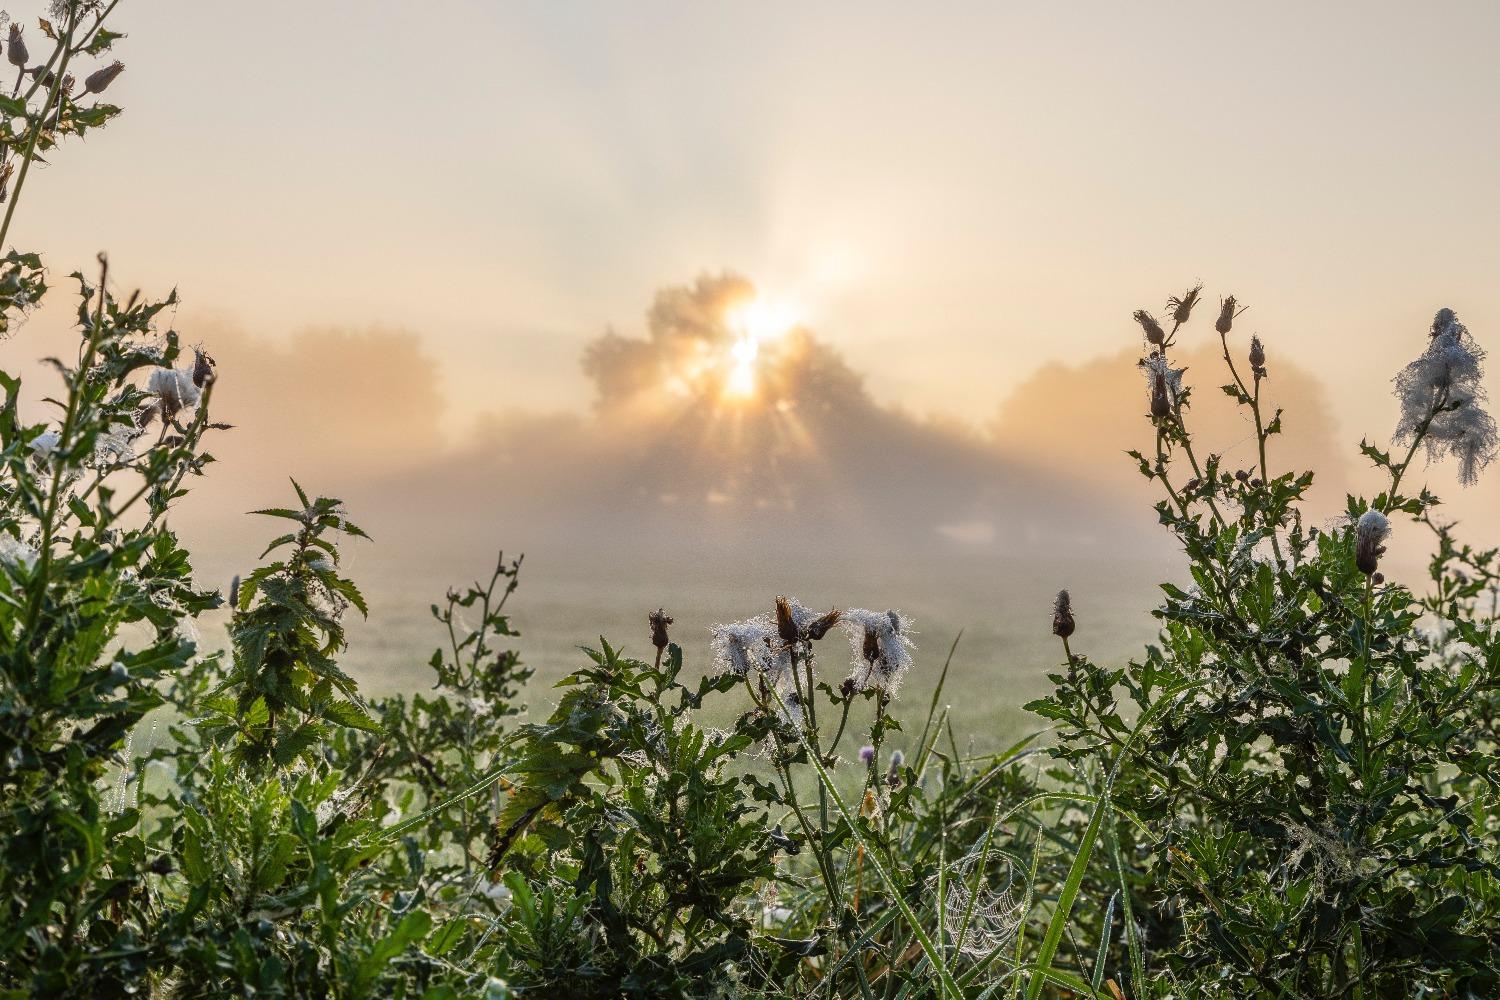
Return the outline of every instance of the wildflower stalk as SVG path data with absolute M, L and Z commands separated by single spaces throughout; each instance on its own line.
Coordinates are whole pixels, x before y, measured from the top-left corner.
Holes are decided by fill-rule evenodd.
M 46 590 L 47 575 L 51 564 L 52 545 L 65 469 L 64 457 L 68 452 L 80 409 L 80 399 L 85 394 L 89 373 L 102 336 L 108 266 L 107 256 L 99 254 L 100 276 L 99 300 L 78 365 L 73 375 L 56 451 L 53 457 L 48 498 L 44 511 L 36 584 L 28 610 L 26 634 L 30 634 L 36 624 Z M 0 231 L 0 242 L 4 232 Z
M 938 977 L 941 994 L 957 1000 L 963 1000 L 964 994 L 955 982 L 947 964 L 905 899 L 901 889 L 876 853 L 872 851 L 849 809 L 808 740 L 806 733 L 799 728 L 798 734 L 808 752 L 816 775 L 859 846 L 864 847 L 870 864 L 886 888 L 892 900 L 900 911 Z M 781 703 L 780 695 L 772 690 L 772 695 Z
M 1413 431 L 1411 443 L 1401 463 L 1392 469 L 1392 482 L 1381 510 L 1387 514 L 1395 506 L 1398 488 L 1419 447 L 1428 434 L 1433 422 L 1448 406 L 1449 390 L 1444 388 L 1439 391 L 1429 412 L 1419 425 Z

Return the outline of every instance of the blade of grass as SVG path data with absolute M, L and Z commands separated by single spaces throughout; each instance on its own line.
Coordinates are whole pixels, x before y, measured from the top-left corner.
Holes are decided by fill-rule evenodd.
M 963 630 L 960 630 L 951 645 L 930 701 L 929 709 L 920 738 L 917 744 L 919 751 L 926 747 L 928 734 L 937 711 L 937 706 L 944 687 L 953 656 L 963 635 Z M 916 773 L 921 774 L 923 760 L 920 756 L 916 764 Z
M 1111 808 L 1107 821 L 1107 826 L 1112 859 L 1118 876 L 1120 896 L 1127 943 L 1130 955 L 1132 986 L 1133 991 L 1139 993 L 1145 981 L 1145 966 L 1137 928 L 1135 924 L 1130 890 L 1127 881 L 1119 844 L 1118 828 L 1115 819 L 1115 810 Z
M 519 761 L 512 760 L 499 765 L 490 773 L 466 789 L 451 796 L 442 802 L 410 818 L 385 829 L 381 833 L 378 842 L 389 843 L 408 831 L 420 825 L 433 816 L 472 796 L 476 795 L 490 787 L 503 777 L 508 770 L 516 765 Z

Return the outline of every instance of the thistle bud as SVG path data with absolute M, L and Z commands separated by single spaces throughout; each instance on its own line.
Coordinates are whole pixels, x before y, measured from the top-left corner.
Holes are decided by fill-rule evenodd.
M 1171 414 L 1171 405 L 1165 377 L 1161 371 L 1152 371 L 1151 405 L 1151 416 L 1155 419 L 1163 419 Z
M 831 610 L 811 622 L 807 629 L 807 635 L 810 640 L 817 641 L 825 637 L 828 632 L 839 620 L 841 613 L 837 610 Z
M 668 628 L 675 621 L 660 608 L 655 612 L 648 614 L 648 620 L 651 630 L 651 643 L 659 651 L 665 649 L 669 643 Z
M 20 24 L 13 21 L 10 25 L 7 46 L 7 57 L 10 64 L 19 68 L 24 68 L 29 59 L 29 54 L 23 38 Z
M 1266 358 L 1262 343 L 1257 335 L 1252 337 L 1251 345 L 1248 358 L 1252 368 L 1258 371 L 1263 369 L 1265 364 Z
M 1059 591 L 1055 600 L 1052 630 L 1055 636 L 1066 639 L 1074 633 L 1076 625 L 1071 608 L 1071 600 L 1069 592 L 1065 589 Z
M 1357 568 L 1367 576 L 1373 575 L 1377 570 L 1379 560 L 1386 550 L 1384 544 L 1390 533 L 1390 525 L 1388 519 L 1378 510 L 1370 509 L 1359 518 L 1356 527 L 1355 559 Z
M 1192 310 L 1197 304 L 1202 287 L 1201 283 L 1189 289 L 1180 297 L 1173 297 L 1168 300 L 1167 308 L 1171 310 L 1174 323 L 1181 325 L 1189 321 Z
M 1226 298 L 1221 299 L 1221 311 L 1215 325 L 1216 331 L 1222 335 L 1230 334 L 1233 320 L 1236 314 L 1236 298 L 1231 295 Z
M 1164 331 L 1156 319 L 1148 312 L 1144 310 L 1137 310 L 1133 315 L 1135 320 L 1142 328 L 1149 343 L 1158 346 L 1163 345 L 1165 338 Z
M 899 784 L 901 774 L 900 773 L 904 763 L 904 754 L 898 749 L 891 753 L 889 764 L 886 776 L 887 785 L 893 787 Z
M 875 755 L 875 748 L 871 745 L 864 745 L 859 751 L 858 755 L 861 762 L 867 765 L 873 762 Z
M 1241 469 L 1235 472 L 1234 477 L 1236 480 L 1242 483 L 1248 483 L 1251 477 L 1250 473 L 1246 470 Z
M 122 73 L 125 67 L 122 62 L 116 61 L 95 71 L 85 78 L 85 92 L 91 94 L 100 94 Z
M 799 631 L 794 620 L 790 603 L 786 597 L 777 597 L 776 602 L 776 621 L 779 636 L 783 642 L 790 645 L 800 639 Z
M 1380 572 L 1376 572 L 1370 576 L 1373 584 L 1378 586 L 1383 584 L 1385 580 L 1384 574 Z
M 199 347 L 194 347 L 194 353 L 195 357 L 192 378 L 193 384 L 201 389 L 215 380 L 216 363 L 212 357 Z

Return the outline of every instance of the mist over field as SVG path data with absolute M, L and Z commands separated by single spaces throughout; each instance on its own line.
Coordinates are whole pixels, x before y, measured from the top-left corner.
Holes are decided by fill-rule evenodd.
M 448 417 L 454 402 L 423 334 L 373 326 L 303 330 L 280 342 L 257 337 L 225 317 L 195 324 L 195 334 L 219 359 L 216 411 L 236 427 L 214 443 L 218 461 L 173 521 L 198 550 L 200 573 L 223 586 L 252 564 L 267 527 L 247 510 L 284 503 L 289 473 L 306 486 L 339 495 L 375 540 L 350 546 L 345 565 L 370 594 L 371 619 L 350 622 L 352 670 L 376 692 L 421 684 L 428 652 L 444 638 L 425 610 L 450 588 L 489 573 L 497 552 L 526 555 L 521 587 L 512 604 L 524 654 L 546 680 L 561 676 L 598 637 L 640 650 L 648 609 L 668 607 L 694 668 L 706 667 L 709 625 L 764 611 L 777 594 L 790 594 L 817 608 L 860 604 L 900 608 L 916 620 L 921 654 L 908 693 L 924 700 L 954 639 L 953 680 L 975 694 L 955 700 L 955 721 L 982 742 L 1024 723 L 1017 706 L 1044 688 L 1054 655 L 1047 608 L 1058 588 L 1071 587 L 1091 641 L 1109 655 L 1128 657 L 1152 639 L 1159 581 L 1182 578 L 1184 565 L 1156 522 L 1153 491 L 1124 452 L 1150 445 L 1146 386 L 1124 321 L 1119 353 L 1041 367 L 1000 400 L 986 423 L 927 417 L 876 398 L 854 358 L 796 321 L 767 335 L 753 360 L 754 384 L 732 392 L 740 309 L 761 300 L 752 282 L 731 272 L 709 272 L 655 292 L 639 322 L 623 322 L 587 343 L 577 363 L 594 390 L 589 409 L 543 412 L 506 405 L 506 385 L 525 373 L 502 374 L 478 417 L 456 431 Z M 1272 445 L 1273 465 L 1321 470 L 1312 509 L 1333 524 L 1358 475 L 1355 449 L 1333 417 L 1321 379 L 1278 355 L 1267 393 L 1292 431 Z M 1253 429 L 1213 384 L 1195 396 L 1195 420 L 1231 465 L 1255 466 Z M 1189 343 L 1180 358 L 1190 373 L 1223 364 L 1217 345 Z M 1482 508 L 1492 488 L 1482 486 L 1459 503 Z
M 1494 2 L 1245 5 L 697 2 L 23 0 L 0 17 L 0 456 L 0 997 L 586 1000 L 1134 1000 L 1500 996 L 1500 436 L 1487 363 L 1500 340 L 1500 139 Z

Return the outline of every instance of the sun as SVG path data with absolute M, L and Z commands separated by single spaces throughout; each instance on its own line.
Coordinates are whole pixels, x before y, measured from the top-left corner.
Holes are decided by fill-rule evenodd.
M 799 323 L 798 312 L 790 303 L 759 296 L 725 311 L 724 322 L 734 336 L 725 361 L 728 370 L 723 385 L 723 395 L 730 400 L 744 400 L 754 397 L 757 389 L 757 373 L 762 354 L 762 346 L 780 338 Z

